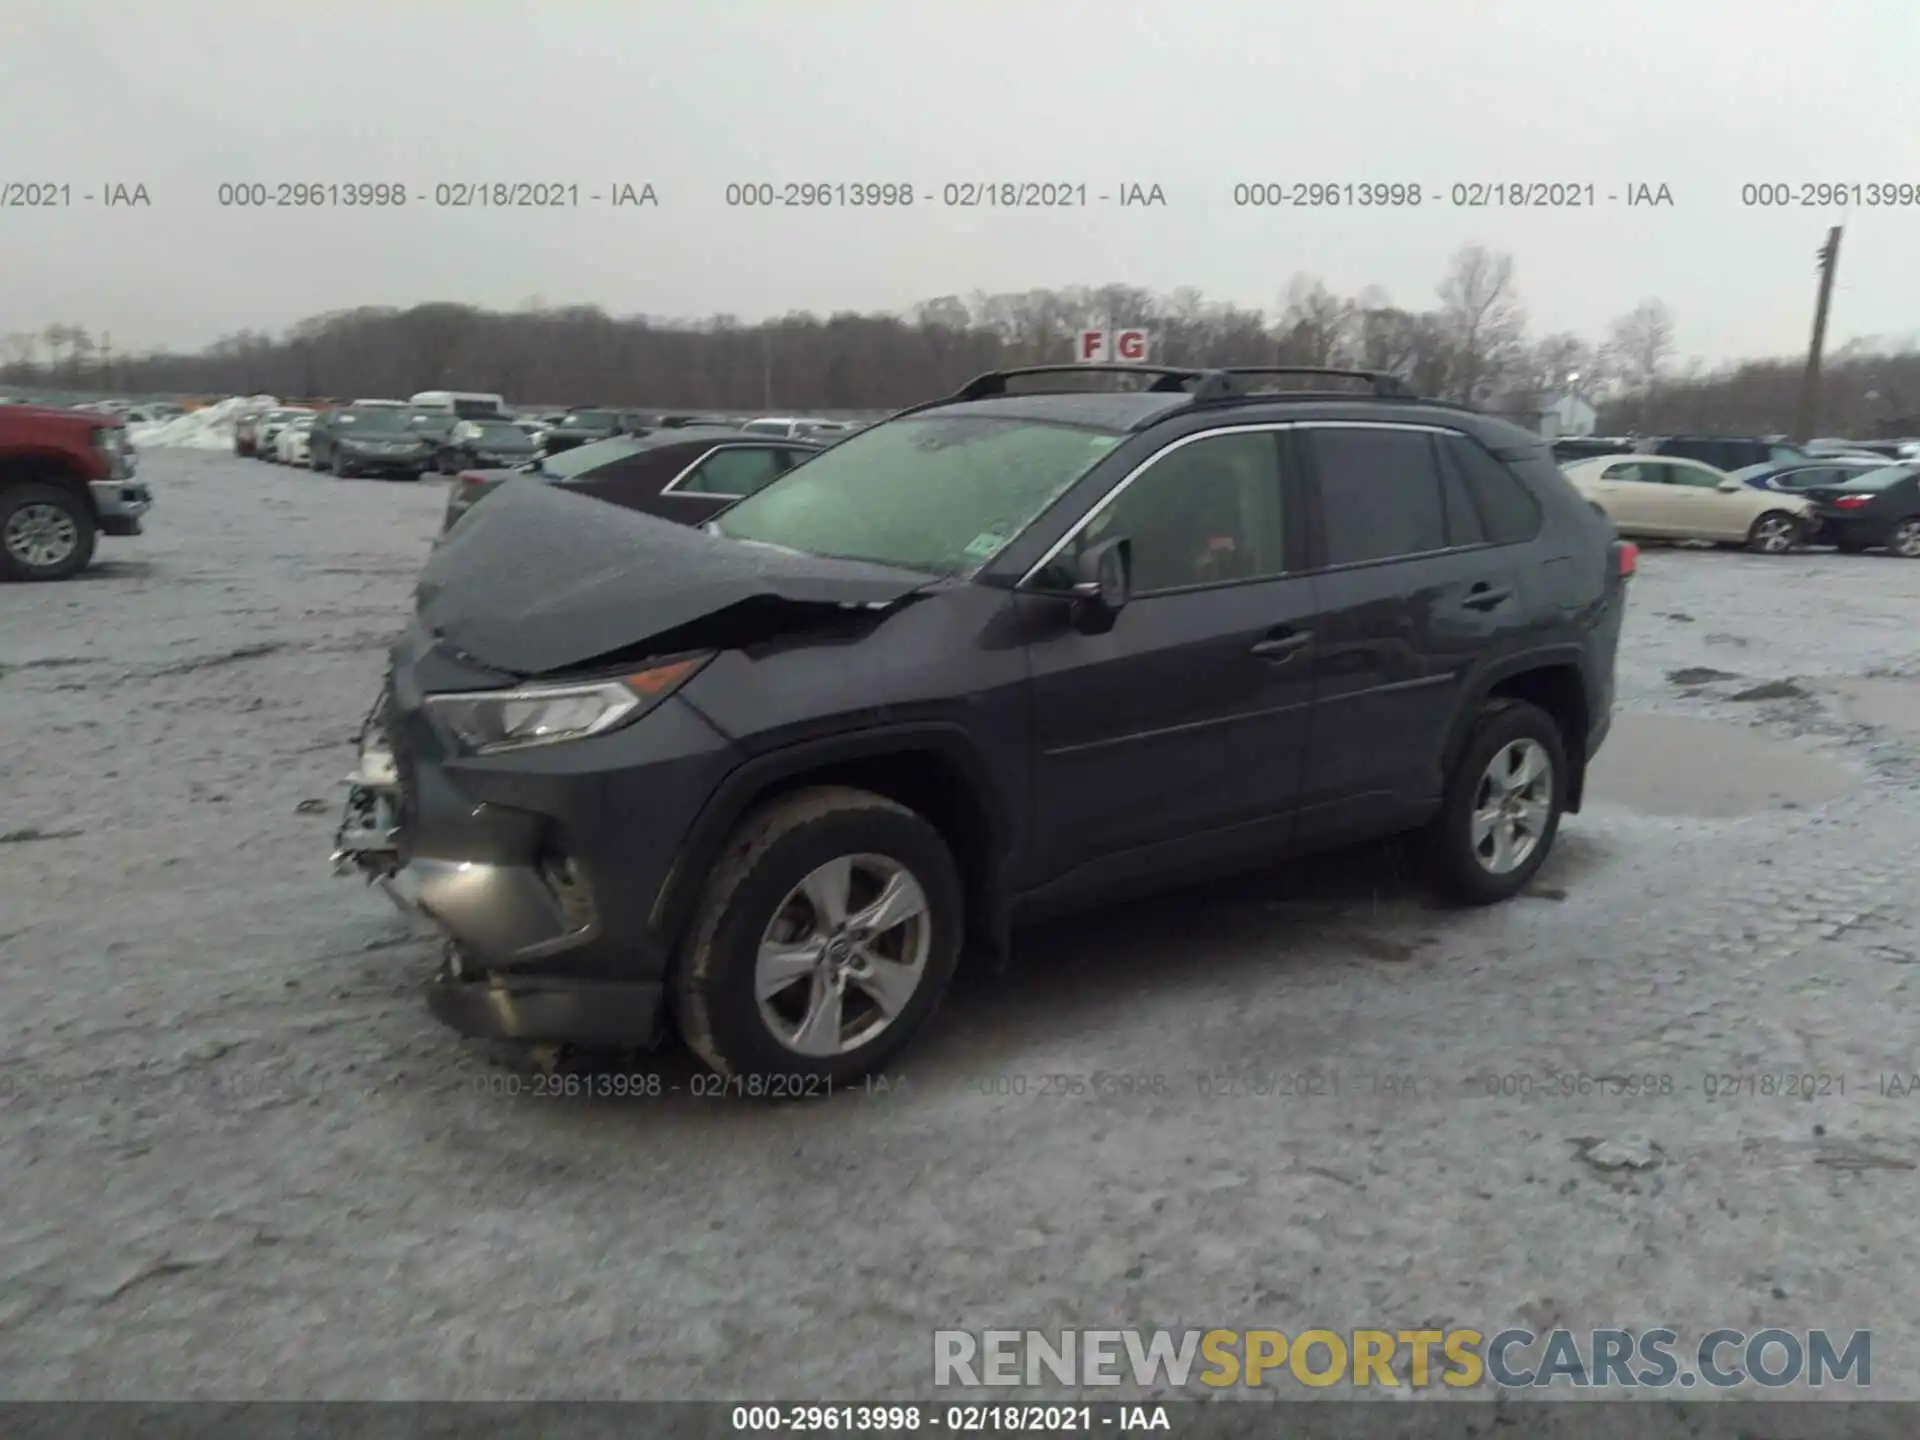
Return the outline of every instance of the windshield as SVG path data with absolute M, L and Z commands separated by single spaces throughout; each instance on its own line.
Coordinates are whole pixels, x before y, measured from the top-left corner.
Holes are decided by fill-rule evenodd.
M 904 419 L 863 432 L 818 455 L 725 512 L 714 524 L 722 535 L 838 558 L 861 560 L 948 575 L 968 574 L 983 566 L 1124 437 L 1068 425 L 976 416 Z
M 538 466 L 545 474 L 562 479 L 575 477 L 639 452 L 644 447 L 638 438 L 621 436 L 580 446 L 542 460 Z
M 407 428 L 406 415 L 404 411 L 387 408 L 361 408 L 344 411 L 339 417 L 340 423 L 357 431 L 376 431 L 384 433 L 403 433 Z
M 568 413 L 562 423 L 566 425 L 585 428 L 605 427 L 613 423 L 614 416 L 613 412 L 604 410 L 582 410 Z

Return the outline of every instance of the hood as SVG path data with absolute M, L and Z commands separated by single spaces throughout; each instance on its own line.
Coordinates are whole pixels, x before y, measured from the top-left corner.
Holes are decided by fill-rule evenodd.
M 524 676 L 542 675 L 633 652 L 671 636 L 657 651 L 699 647 L 688 628 L 724 616 L 744 624 L 708 626 L 711 633 L 740 637 L 764 625 L 770 635 L 816 614 L 821 624 L 859 610 L 883 609 L 934 583 L 939 577 L 877 565 L 800 554 L 727 539 L 517 475 L 466 516 L 431 555 L 415 592 L 420 618 L 437 637 L 485 665 Z
M 51 422 L 68 422 L 88 429 L 109 428 L 125 428 L 126 421 L 117 414 L 75 408 L 24 404 L 0 406 L 0 420 L 33 422 L 37 424 Z

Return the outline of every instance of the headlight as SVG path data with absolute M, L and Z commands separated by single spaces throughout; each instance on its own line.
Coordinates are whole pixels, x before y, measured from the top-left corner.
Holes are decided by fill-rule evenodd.
M 530 686 L 512 690 L 431 696 L 425 701 L 430 714 L 448 728 L 469 752 L 481 755 L 587 738 L 631 722 L 676 691 L 712 658 L 711 654 L 676 659 L 621 678 L 595 682 Z

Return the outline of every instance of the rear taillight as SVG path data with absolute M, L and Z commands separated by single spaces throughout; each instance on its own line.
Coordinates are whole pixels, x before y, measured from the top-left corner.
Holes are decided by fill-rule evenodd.
M 1622 541 L 1616 543 L 1617 573 L 1620 578 L 1628 578 L 1636 574 L 1639 551 L 1638 546 L 1631 542 Z
M 463 473 L 460 478 L 460 483 L 465 486 L 477 486 L 484 483 L 484 476 L 472 473 Z
M 1866 506 L 1869 502 L 1871 497 L 1865 496 L 1848 496 L 1838 498 L 1833 501 L 1835 508 L 1846 510 L 1855 510 Z

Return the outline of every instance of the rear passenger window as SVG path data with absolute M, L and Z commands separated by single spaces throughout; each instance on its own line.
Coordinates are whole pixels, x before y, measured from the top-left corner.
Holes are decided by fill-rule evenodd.
M 1359 427 L 1312 429 L 1305 432 L 1319 487 L 1327 565 L 1345 565 L 1439 551 L 1449 547 L 1440 473 L 1428 432 Z
M 1449 436 L 1442 442 L 1451 463 L 1449 469 L 1457 468 L 1466 483 L 1490 543 L 1497 545 L 1522 543 L 1534 538 L 1540 530 L 1541 515 L 1537 501 L 1522 480 L 1474 440 L 1463 436 Z

